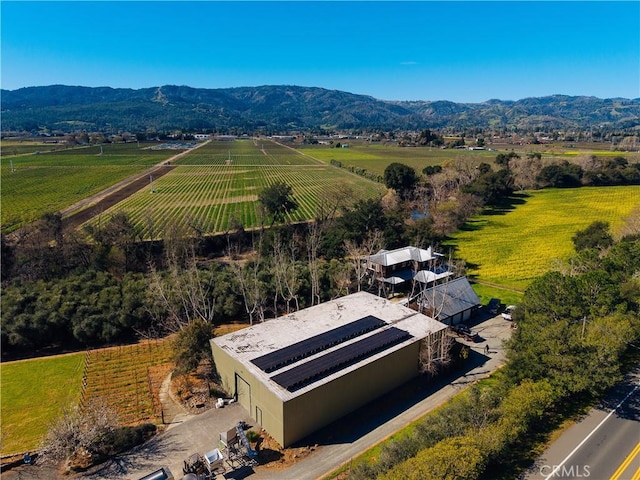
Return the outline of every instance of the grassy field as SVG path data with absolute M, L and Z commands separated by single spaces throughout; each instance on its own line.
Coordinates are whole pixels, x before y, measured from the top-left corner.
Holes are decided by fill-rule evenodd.
M 39 218 L 46 213 L 55 212 L 75 203 L 151 166 L 161 162 L 179 152 L 174 150 L 151 150 L 144 144 L 129 143 L 86 147 L 79 147 L 46 153 L 22 155 L 16 157 L 2 158 L 2 165 L 0 169 L 0 180 L 2 187 L 2 231 L 7 233 Z
M 489 285 L 495 285 L 511 289 L 522 290 L 536 277 L 551 269 L 560 261 L 566 260 L 573 252 L 572 235 L 597 220 L 609 222 L 614 233 L 622 226 L 633 210 L 640 208 L 640 186 L 627 187 L 586 187 L 575 189 L 547 189 L 530 193 L 520 199 L 523 203 L 512 211 L 482 215 L 469 221 L 464 229 L 453 236 L 450 244 L 456 246 L 458 256 L 467 262 L 469 276 Z
M 554 160 L 564 160 L 573 161 L 583 156 L 593 155 L 610 157 L 615 156 L 623 156 L 631 162 L 640 162 L 640 153 L 634 152 L 621 152 L 611 151 L 608 144 L 587 144 L 572 146 L 564 144 L 529 145 L 515 145 L 501 144 L 488 146 L 489 150 L 444 149 L 428 147 L 401 147 L 394 143 L 384 145 L 380 143 L 369 143 L 359 140 L 346 140 L 350 148 L 336 148 L 326 145 L 306 145 L 296 150 L 327 162 L 333 160 L 340 161 L 345 167 L 352 166 L 358 168 L 363 168 L 376 175 L 383 175 L 386 167 L 393 162 L 398 162 L 412 167 L 419 174 L 428 165 L 441 165 L 446 162 L 455 161 L 469 162 L 474 165 L 484 162 L 491 163 L 495 160 L 496 154 L 514 150 L 523 157 L 529 152 L 541 152 L 543 162 L 550 162 Z
M 5 362 L 0 365 L 2 400 L 1 404 L 2 434 L 1 455 L 7 455 L 36 449 L 51 422 L 58 418 L 64 407 L 99 397 L 117 413 L 121 425 L 127 425 L 145 422 L 160 423 L 161 413 L 158 395 L 162 382 L 172 369 L 170 339 L 144 342 L 128 346 L 106 348 L 72 354 L 23 361 Z M 86 384 L 83 389 L 83 376 Z
M 364 169 L 376 175 L 383 175 L 385 169 L 390 163 L 397 162 L 410 166 L 419 174 L 426 166 L 435 165 L 440 165 L 444 162 L 459 159 L 477 164 L 484 162 L 491 162 L 496 156 L 496 151 L 445 150 L 437 148 L 423 147 L 402 147 L 392 144 L 385 145 L 379 144 L 353 143 L 349 142 L 349 148 L 332 148 L 325 145 L 299 147 L 298 151 L 322 160 L 328 163 L 332 160 L 340 161 L 344 167 L 351 166 Z
M 19 140 L 3 139 L 0 143 L 0 157 L 16 160 L 16 157 L 27 154 L 32 154 L 36 152 L 47 152 L 67 148 L 63 143 L 45 143 L 40 140 Z
M 85 353 L 81 352 L 76 354 L 4 363 L 0 364 L 2 401 L 0 409 L 2 422 L 1 455 L 24 452 L 36 448 L 50 423 L 58 418 L 64 407 L 80 402 Z
M 352 200 L 382 196 L 386 190 L 384 186 L 314 159 L 288 148 L 267 140 L 238 140 L 231 142 L 212 142 L 174 162 L 175 169 L 153 182 L 153 188 L 142 190 L 104 212 L 103 216 L 107 218 L 115 212 L 124 211 L 141 230 L 146 238 L 160 238 L 169 225 L 196 225 L 206 233 L 227 232 L 231 219 L 241 222 L 245 228 L 259 227 L 262 221 L 258 196 L 262 189 L 277 181 L 283 181 L 292 187 L 294 196 L 300 207 L 289 215 L 288 220 L 294 222 L 307 220 L 314 217 L 320 203 L 344 195 Z M 92 222 L 100 222 L 102 218 L 96 218 Z

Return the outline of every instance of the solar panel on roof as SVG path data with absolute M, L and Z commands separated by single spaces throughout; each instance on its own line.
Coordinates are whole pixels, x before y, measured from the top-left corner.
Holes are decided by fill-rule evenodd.
M 384 321 L 372 315 L 369 315 L 358 320 L 330 330 L 293 344 L 253 359 L 251 362 L 267 373 L 277 370 L 314 354 L 341 343 L 387 325 Z
M 400 343 L 412 337 L 409 333 L 396 327 L 392 327 L 343 347 L 272 377 L 273 380 L 284 388 L 292 392 L 357 362 L 364 358 L 368 357 Z

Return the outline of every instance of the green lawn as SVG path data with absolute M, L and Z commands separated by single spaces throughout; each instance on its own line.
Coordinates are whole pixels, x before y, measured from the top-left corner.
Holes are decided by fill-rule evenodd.
M 574 253 L 572 237 L 577 231 L 585 228 L 594 221 L 609 221 L 614 234 L 620 229 L 633 210 L 640 208 L 640 186 L 624 187 L 586 187 L 574 189 L 547 189 L 533 192 L 520 198 L 523 203 L 512 210 L 502 213 L 481 215 L 469 221 L 463 230 L 455 234 L 449 244 L 457 246 L 457 256 L 467 262 L 469 276 L 483 282 L 522 291 L 535 278 L 551 269 Z
M 57 418 L 65 407 L 78 402 L 80 398 L 85 354 L 81 352 L 76 354 L 4 363 L 0 365 L 2 385 L 0 406 L 2 434 L 1 455 L 19 453 L 36 449 L 51 422 Z

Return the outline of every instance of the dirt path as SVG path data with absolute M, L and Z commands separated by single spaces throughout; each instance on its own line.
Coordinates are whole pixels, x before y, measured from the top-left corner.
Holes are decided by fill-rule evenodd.
M 175 422 L 180 423 L 191 416 L 187 410 L 175 399 L 171 393 L 171 382 L 172 374 L 170 373 L 163 382 L 160 389 L 159 397 L 162 407 L 164 423 L 170 425 Z

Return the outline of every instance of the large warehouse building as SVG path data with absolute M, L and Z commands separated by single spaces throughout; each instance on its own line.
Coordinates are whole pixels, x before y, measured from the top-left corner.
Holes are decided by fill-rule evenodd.
M 419 372 L 419 357 L 422 340 L 431 335 L 437 340 L 441 339 L 447 327 L 438 321 L 410 309 L 371 294 L 359 292 L 210 340 L 217 369 L 227 390 L 274 439 L 286 447 L 417 376 Z

